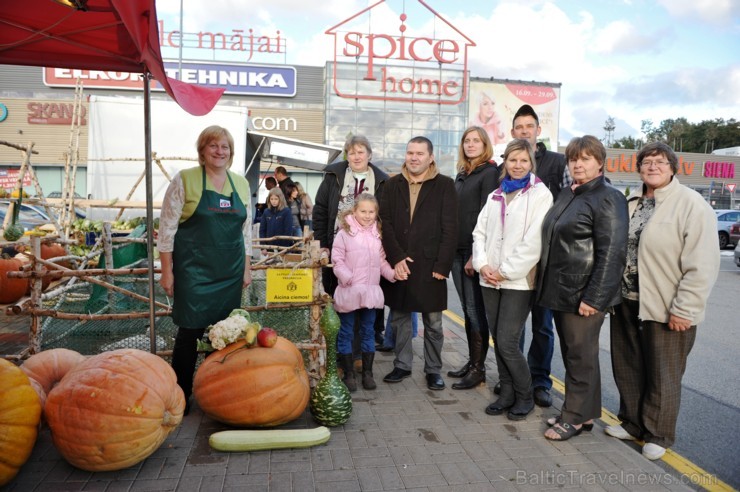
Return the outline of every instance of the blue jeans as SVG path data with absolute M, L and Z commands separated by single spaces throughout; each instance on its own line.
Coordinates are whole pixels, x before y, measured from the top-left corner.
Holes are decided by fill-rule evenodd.
M 453 259 L 451 275 L 460 300 L 464 316 L 465 328 L 469 349 L 469 360 L 473 357 L 472 340 L 477 332 L 482 338 L 480 359 L 482 367 L 485 360 L 489 345 L 489 330 L 480 282 L 479 274 L 475 273 L 472 277 L 464 273 L 464 266 L 472 255 L 472 252 L 463 252 L 457 251 Z M 470 360 L 472 364 L 480 361 Z
M 392 317 L 390 312 L 386 324 L 383 345 L 386 347 L 395 347 L 395 335 L 392 328 L 391 323 Z M 418 334 L 418 313 L 411 313 L 412 334 L 412 338 L 416 338 Z
M 338 352 L 343 355 L 352 354 L 352 350 L 354 335 L 355 316 L 359 317 L 361 341 L 361 352 L 375 352 L 374 333 L 375 309 L 368 309 L 364 308 L 348 313 L 339 313 L 340 322 L 340 329 L 337 341 Z
M 532 378 L 532 388 L 543 387 L 549 390 L 552 388 L 552 381 L 550 377 L 551 369 L 551 365 L 554 349 L 554 334 L 553 313 L 550 309 L 539 306 L 535 304 L 532 308 L 532 339 L 528 353 L 527 359 Z M 524 351 L 525 338 L 523 330 L 520 340 L 520 348 Z

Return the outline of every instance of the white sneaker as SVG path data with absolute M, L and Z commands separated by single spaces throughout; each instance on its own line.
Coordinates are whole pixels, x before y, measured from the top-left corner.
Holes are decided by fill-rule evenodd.
M 636 440 L 636 438 L 630 434 L 620 425 L 610 425 L 605 428 L 605 433 L 610 436 L 623 440 Z
M 657 460 L 661 458 L 666 453 L 666 448 L 653 443 L 646 443 L 643 447 L 642 451 L 642 455 L 646 458 L 650 460 Z

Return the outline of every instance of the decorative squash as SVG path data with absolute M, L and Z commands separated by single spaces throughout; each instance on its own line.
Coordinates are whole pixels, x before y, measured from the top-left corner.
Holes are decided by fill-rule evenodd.
M 348 421 L 352 412 L 352 401 L 349 391 L 337 374 L 336 358 L 337 356 L 336 341 L 340 325 L 340 321 L 330 302 L 324 310 L 320 322 L 320 326 L 327 348 L 327 362 L 326 373 L 314 389 L 310 402 L 310 410 L 314 417 L 320 424 L 331 427 L 341 425 Z
M 299 418 L 307 406 L 310 393 L 309 381 L 302 355 L 292 342 L 279 336 L 277 342 L 272 348 L 261 347 L 247 348 L 244 340 L 233 343 L 207 357 L 200 366 L 194 378 L 193 393 L 201 409 L 209 416 L 218 421 L 237 426 L 273 427 Z
M 7 273 L 13 271 L 18 271 L 23 267 L 23 262 L 15 258 L 9 258 L 7 255 L 0 258 L 0 304 L 13 303 L 17 301 L 26 294 L 29 286 L 29 279 L 25 278 L 11 278 L 7 277 Z
M 21 207 L 22 200 L 19 196 L 15 195 L 14 198 L 18 198 L 17 204 L 16 202 L 13 207 L 12 219 L 10 223 L 3 233 L 3 237 L 8 241 L 14 242 L 20 239 L 24 234 L 24 228 L 18 224 L 18 218 Z M 13 194 L 17 194 L 18 190 L 14 190 Z
M 107 471 L 123 469 L 138 463 L 156 451 L 167 436 L 182 421 L 185 404 L 184 394 L 177 384 L 174 371 L 162 358 L 144 351 L 133 349 L 120 349 L 93 356 L 75 366 L 49 394 L 45 406 L 45 414 L 56 447 L 68 462 L 74 466 L 87 471 Z
M 0 358 L 0 414 L 0 486 L 7 484 L 17 473 L 20 468 L 28 459 L 35 444 L 41 412 L 41 405 L 38 397 L 31 385 L 27 376 L 17 367 L 7 360 Z
M 21 369 L 31 378 L 35 380 L 39 383 L 46 394 L 50 392 L 56 384 L 60 382 L 65 375 L 78 364 L 85 360 L 86 357 L 75 351 L 63 348 L 57 348 L 43 351 L 33 355 L 22 364 Z

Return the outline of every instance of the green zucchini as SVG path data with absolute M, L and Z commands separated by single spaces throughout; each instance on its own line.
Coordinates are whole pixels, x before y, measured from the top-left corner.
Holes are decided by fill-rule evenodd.
M 322 426 L 312 429 L 246 430 L 235 430 L 216 432 L 209 437 L 209 445 L 214 449 L 220 451 L 255 451 L 272 449 L 301 448 L 309 447 L 325 443 L 330 439 L 331 435 L 327 427 Z

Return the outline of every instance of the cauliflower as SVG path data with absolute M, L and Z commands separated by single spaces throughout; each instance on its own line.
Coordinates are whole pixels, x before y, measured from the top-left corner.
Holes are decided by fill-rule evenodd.
M 228 345 L 245 336 L 248 323 L 247 319 L 241 316 L 231 316 L 210 326 L 208 332 L 208 337 L 211 342 L 212 347 L 217 350 L 222 349 Z

